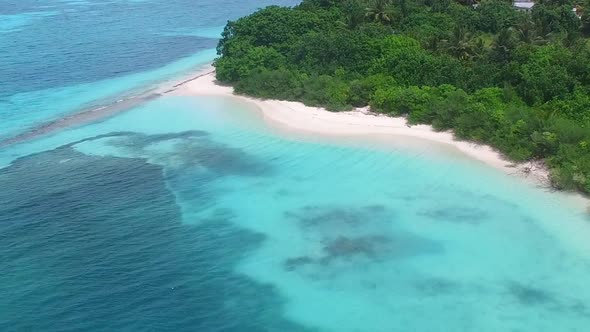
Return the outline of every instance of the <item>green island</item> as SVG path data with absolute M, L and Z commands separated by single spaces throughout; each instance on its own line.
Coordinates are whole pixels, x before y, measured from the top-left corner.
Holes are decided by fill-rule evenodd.
M 251 15 L 228 23 L 218 46 L 218 57 L 215 62 L 217 81 L 234 86 L 236 92 L 250 96 L 303 102 L 310 106 L 322 106 L 334 112 L 367 106 L 373 111 L 393 116 L 405 116 L 410 124 L 429 124 L 438 131 L 453 130 L 456 138 L 492 145 L 512 161 L 543 161 L 550 170 L 553 188 L 590 193 L 590 1 L 538 0 L 531 9 L 518 8 L 510 1 L 501 0 L 463 1 L 441 0 L 305 0 L 294 8 L 273 6 L 262 9 Z

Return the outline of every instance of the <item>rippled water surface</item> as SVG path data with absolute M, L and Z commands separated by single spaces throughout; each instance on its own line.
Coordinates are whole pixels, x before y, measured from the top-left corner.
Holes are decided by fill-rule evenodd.
M 114 99 L 131 89 L 153 84 L 209 62 L 214 58 L 217 39 L 228 19 L 235 19 L 262 7 L 273 4 L 284 5 L 297 4 L 296 0 L 143 0 L 2 0 L 0 4 L 0 121 L 0 139 L 18 133 L 46 120 L 51 120 L 85 107 L 89 107 L 105 100 Z
M 277 131 L 250 106 L 228 99 L 208 97 L 163 97 L 90 125 L 67 128 L 45 137 L 0 149 L 0 331 L 547 331 L 586 331 L 590 323 L 590 223 L 583 210 L 564 197 L 538 189 L 439 146 L 416 144 L 410 149 L 385 147 L 353 139 L 327 139 Z M 215 35 L 225 20 L 255 9 L 261 2 L 166 1 L 61 2 L 20 1 L 0 6 L 0 47 L 6 47 L 6 40 L 39 40 L 46 55 L 30 54 L 19 44 L 9 56 L 0 52 L 0 59 L 18 67 L 7 69 L 0 65 L 2 76 L 11 75 L 13 83 L 0 82 L 2 134 L 7 136 L 112 94 L 163 79 L 206 60 L 212 41 L 202 37 Z M 16 63 L 54 59 L 65 73 L 46 65 L 46 71 Z M 57 18 L 70 16 L 69 38 Z M 75 56 L 99 63 L 75 65 Z M 87 38 L 99 44 L 86 47 Z

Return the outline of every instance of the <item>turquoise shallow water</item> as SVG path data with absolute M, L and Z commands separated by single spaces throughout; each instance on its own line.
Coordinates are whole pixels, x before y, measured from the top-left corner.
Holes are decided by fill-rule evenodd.
M 407 149 L 401 144 L 382 145 L 363 138 L 331 138 L 278 131 L 252 108 L 231 99 L 208 97 L 163 97 L 85 126 L 66 127 L 40 138 L 0 148 L 0 331 L 549 331 L 586 331 L 590 323 L 590 287 L 586 282 L 590 269 L 590 221 L 583 208 L 560 194 L 548 193 L 441 146 L 417 142 Z M 225 21 L 270 3 L 289 4 L 293 1 L 58 1 L 22 1 L 2 2 L 0 12 L 0 140 L 20 134 L 43 123 L 135 93 L 196 68 L 214 58 L 213 45 Z
M 72 173 L 81 184 L 58 192 L 75 197 L 76 202 L 60 202 L 64 217 L 91 203 L 89 209 L 58 223 L 88 224 L 98 211 L 109 212 L 107 225 L 89 227 L 72 235 L 97 237 L 86 253 L 73 256 L 80 266 L 73 275 L 48 277 L 33 274 L 19 262 L 18 280 L 4 276 L 3 285 L 14 285 L 8 297 L 3 296 L 4 314 L 19 326 L 15 310 L 7 305 L 18 302 L 21 283 L 43 283 L 53 290 L 37 296 L 48 302 L 63 288 L 79 301 L 93 300 L 104 317 L 119 318 L 119 328 L 140 329 L 160 321 L 139 319 L 136 325 L 126 322 L 133 316 L 142 317 L 154 310 L 176 322 L 175 329 L 229 330 L 414 331 L 585 331 L 590 321 L 590 288 L 585 281 L 590 269 L 588 235 L 590 224 L 582 209 L 561 196 L 533 188 L 494 169 L 454 154 L 426 152 L 431 149 L 398 150 L 348 140 L 340 142 L 276 132 L 250 107 L 227 99 L 166 97 L 95 125 L 66 131 L 52 137 L 11 149 L 14 156 L 19 149 L 44 151 L 33 160 L 21 159 L 20 163 L 34 163 L 50 174 Z M 155 270 L 155 274 L 132 276 L 128 271 L 111 268 L 117 277 L 96 272 L 101 278 L 87 280 L 85 272 L 112 261 L 132 261 L 137 268 Z M 55 307 L 45 318 L 69 325 L 88 314 L 85 306 Z M 134 308 L 126 314 L 104 306 L 112 301 L 95 296 L 105 291 L 103 282 L 117 284 L 113 296 L 129 296 L 114 302 Z M 35 266 L 39 248 L 27 248 L 30 257 L 20 257 L 28 267 Z M 42 259 L 58 262 L 71 258 L 63 248 Z M 154 289 L 153 298 L 146 299 L 128 290 L 133 287 Z M 182 306 L 168 307 L 173 292 L 182 292 Z M 13 163 L 0 179 L 21 176 Z M 143 199 L 155 187 L 167 196 Z M 85 255 L 101 255 L 100 264 L 87 259 Z M 0 157 L 9 160 L 11 152 L 3 152 Z M 10 223 L 23 222 L 13 215 Z M 133 198 L 141 202 L 124 203 Z M 27 227 L 46 227 L 27 223 Z M 161 327 L 172 328 L 169 322 Z
M 109 103 L 211 62 L 215 57 L 215 46 L 227 20 L 238 18 L 267 5 L 295 5 L 296 0 L 225 0 L 221 2 L 214 0 L 122 0 L 118 1 L 100 0 L 6 0 L 0 3 L 0 105 L 0 140 L 21 133 L 47 121 L 58 119 L 73 112 Z

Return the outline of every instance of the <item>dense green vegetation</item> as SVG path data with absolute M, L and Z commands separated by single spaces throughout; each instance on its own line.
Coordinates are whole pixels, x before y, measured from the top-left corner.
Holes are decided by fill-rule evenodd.
M 473 7 L 474 1 L 431 0 L 305 0 L 295 8 L 269 7 L 227 25 L 218 47 L 219 58 L 215 62 L 218 81 L 234 85 L 237 92 L 259 97 L 301 101 L 308 105 L 323 106 L 334 111 L 369 105 L 374 111 L 408 118 L 410 123 L 428 123 L 438 130 L 453 129 L 458 138 L 490 144 L 515 161 L 543 159 L 552 170 L 552 180 L 555 187 L 590 192 L 590 46 L 587 37 L 590 33 L 590 4 L 568 0 L 539 0 L 530 12 L 513 9 L 511 0 L 482 0 Z M 579 18 L 572 9 L 578 7 Z

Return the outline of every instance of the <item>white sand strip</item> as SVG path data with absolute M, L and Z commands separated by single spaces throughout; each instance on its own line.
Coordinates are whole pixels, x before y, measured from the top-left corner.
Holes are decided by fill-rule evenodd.
M 413 138 L 445 144 L 455 148 L 468 156 L 504 171 L 509 174 L 519 174 L 533 181 L 538 185 L 549 186 L 549 171 L 540 163 L 533 163 L 515 164 L 504 159 L 502 155 L 489 146 L 462 141 L 455 140 L 451 132 L 435 132 L 430 125 L 420 125 L 408 126 L 406 120 L 401 117 L 390 117 L 369 112 L 366 108 L 347 112 L 331 112 L 322 108 L 306 106 L 302 103 L 276 100 L 262 100 L 233 94 L 233 88 L 217 84 L 214 72 L 204 75 L 200 72 L 200 76 L 177 87 L 173 94 L 178 95 L 193 95 L 233 97 L 252 103 L 258 107 L 266 119 L 292 129 L 326 135 L 351 136 L 366 135 L 394 135 L 398 137 Z

